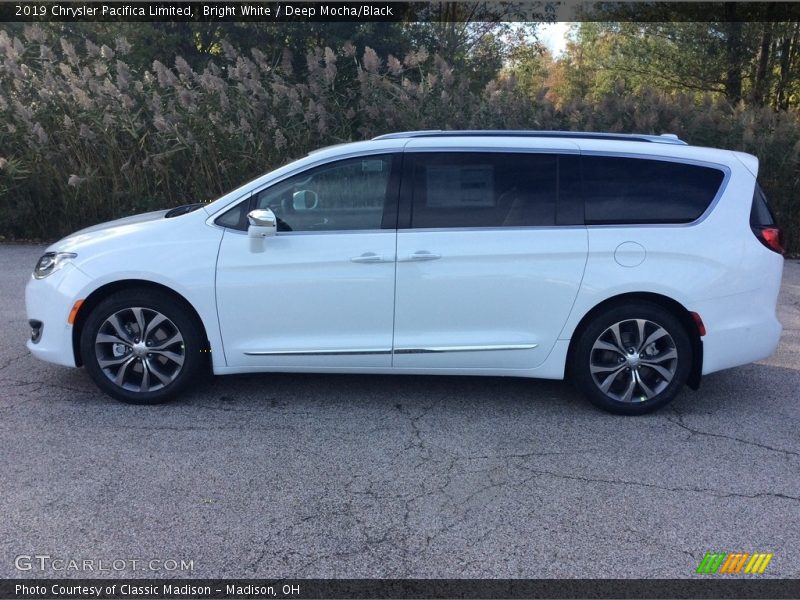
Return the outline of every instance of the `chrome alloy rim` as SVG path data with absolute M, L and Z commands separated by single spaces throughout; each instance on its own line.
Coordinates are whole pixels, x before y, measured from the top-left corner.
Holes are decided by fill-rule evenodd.
M 184 340 L 176 325 L 167 317 L 155 310 L 141 307 L 130 307 L 116 312 L 106 319 L 100 327 L 95 340 L 95 353 L 99 366 L 110 380 L 123 389 L 138 392 L 152 392 L 164 388 L 177 378 L 183 367 L 185 356 Z
M 620 402 L 642 402 L 652 398 L 664 390 L 672 380 L 676 372 L 678 361 L 678 355 L 674 340 L 666 330 L 656 323 L 643 319 L 631 319 L 613 324 L 600 335 L 592 347 L 590 359 L 590 373 L 596 385 L 607 397 Z

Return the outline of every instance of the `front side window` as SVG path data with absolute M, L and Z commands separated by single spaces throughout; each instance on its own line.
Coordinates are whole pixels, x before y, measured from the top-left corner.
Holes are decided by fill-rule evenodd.
M 392 162 L 391 154 L 342 160 L 305 171 L 258 193 L 255 198 L 254 209 L 272 209 L 278 220 L 278 231 L 315 231 L 380 229 L 389 193 Z
M 699 218 L 706 210 L 716 195 L 724 178 L 723 172 L 715 168 L 660 160 L 599 156 L 585 156 L 581 158 L 583 176 L 586 224 L 632 224 L 689 223 Z
M 495 227 L 544 226 L 554 225 L 557 191 L 558 159 L 557 155 L 514 153 L 418 153 L 413 156 L 413 196 L 411 222 L 412 228 Z

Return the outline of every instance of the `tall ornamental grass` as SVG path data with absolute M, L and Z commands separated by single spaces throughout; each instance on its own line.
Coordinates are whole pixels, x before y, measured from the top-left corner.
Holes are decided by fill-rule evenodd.
M 560 100 L 557 109 L 544 89 L 535 97 L 527 96 L 512 76 L 500 75 L 479 92 L 473 91 L 467 78 L 441 58 L 421 48 L 404 56 L 378 56 L 370 47 L 315 48 L 302 58 L 285 51 L 280 62 L 270 62 L 271 49 L 238 50 L 226 42 L 201 72 L 192 69 L 181 56 L 155 59 L 149 69 L 137 71 L 125 62 L 131 46 L 122 37 L 111 47 L 86 40 L 77 47 L 34 26 L 27 27 L 20 39 L 0 30 L 0 235 L 8 238 L 53 239 L 84 226 L 128 214 L 211 199 L 257 175 L 319 147 L 406 129 L 497 128 L 563 129 L 677 133 L 691 143 L 739 149 L 758 155 L 762 162 L 761 180 L 789 235 L 789 248 L 800 252 L 800 212 L 796 199 L 800 180 L 800 122 L 796 114 L 705 102 L 699 106 L 687 97 L 668 97 L 650 91 L 634 97 L 621 89 L 594 104 L 580 98 Z

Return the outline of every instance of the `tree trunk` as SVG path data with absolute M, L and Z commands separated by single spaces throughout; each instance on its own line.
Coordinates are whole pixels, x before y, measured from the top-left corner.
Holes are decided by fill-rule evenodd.
M 726 58 L 725 93 L 729 101 L 734 105 L 742 99 L 742 64 L 743 60 L 742 33 L 742 23 L 736 20 L 736 6 L 732 3 L 726 3 L 724 10 L 727 23 Z
M 780 67 L 780 74 L 776 98 L 776 108 L 786 110 L 788 109 L 789 99 L 789 95 L 787 91 L 788 84 L 791 78 L 791 68 L 794 56 L 797 51 L 800 33 L 800 23 L 796 23 L 793 31 L 788 31 L 783 39 L 781 44 Z
M 752 96 L 753 103 L 759 106 L 763 106 L 765 102 L 766 92 L 768 85 L 768 70 L 773 34 L 773 23 L 769 22 L 763 24 L 763 28 L 759 47 L 759 51 L 757 65 L 753 87 Z

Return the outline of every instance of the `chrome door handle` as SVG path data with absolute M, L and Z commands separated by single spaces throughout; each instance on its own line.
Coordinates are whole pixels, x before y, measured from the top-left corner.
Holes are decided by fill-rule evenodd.
M 405 260 L 408 261 L 429 261 L 436 260 L 442 258 L 441 255 L 433 253 L 426 251 L 419 251 L 414 253 Z
M 381 256 L 371 252 L 367 252 L 359 256 L 351 258 L 351 262 L 358 263 L 378 263 L 385 262 L 384 258 Z

